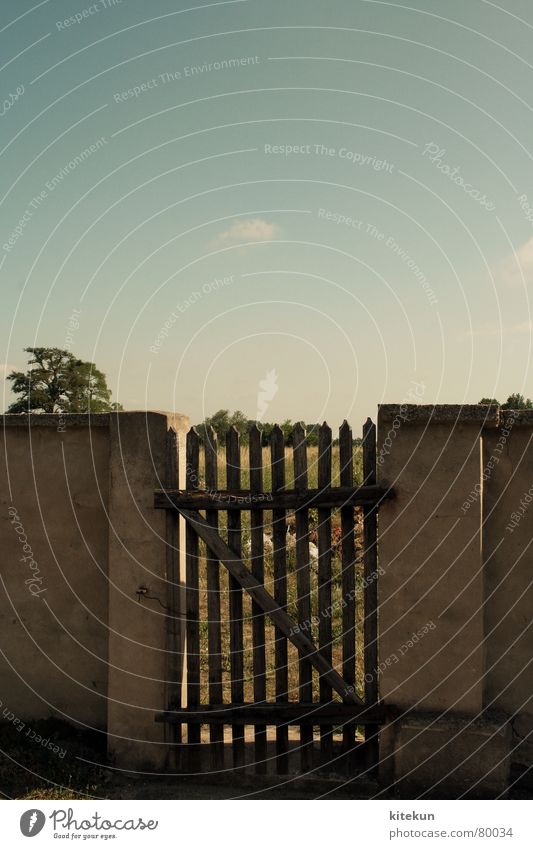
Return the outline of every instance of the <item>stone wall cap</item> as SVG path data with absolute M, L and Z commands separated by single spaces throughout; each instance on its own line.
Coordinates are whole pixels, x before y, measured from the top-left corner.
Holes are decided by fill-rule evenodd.
M 390 404 L 382 404 L 378 406 L 379 421 L 384 422 L 393 421 L 398 417 L 403 424 L 476 424 L 494 428 L 499 423 L 500 409 L 498 405 L 482 405 L 478 404 L 460 405 L 445 404 L 439 405 Z
M 77 414 L 38 414 L 40 413 L 28 414 L 5 414 L 0 417 L 1 427 L 53 427 L 57 428 L 63 424 L 69 427 L 105 427 L 109 426 L 110 416 L 117 414 L 109 413 Z
M 155 416 L 179 422 L 183 424 L 188 422 L 188 417 L 181 413 L 155 410 L 143 410 L 133 411 L 127 410 L 102 413 L 80 414 L 67 413 L 61 414 L 42 414 L 38 413 L 6 414 L 0 416 L 0 426 L 5 427 L 53 427 L 57 428 L 61 426 L 70 427 L 108 427 L 112 417 L 123 418 L 139 417 L 150 418 Z

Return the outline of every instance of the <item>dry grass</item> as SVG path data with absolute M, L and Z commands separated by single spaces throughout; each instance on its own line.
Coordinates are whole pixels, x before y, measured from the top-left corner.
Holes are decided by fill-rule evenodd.
M 307 453 L 308 459 L 308 486 L 315 489 L 318 485 L 317 481 L 318 473 L 318 446 L 310 446 Z M 270 448 L 264 446 L 262 450 L 263 462 L 263 489 L 268 492 L 271 488 Z M 241 487 L 246 490 L 249 486 L 249 463 L 248 450 L 247 446 L 242 446 L 240 451 L 241 457 Z M 218 453 L 218 483 L 219 489 L 226 489 L 226 463 L 224 447 L 219 446 Z M 353 450 L 354 470 L 354 485 L 362 483 L 362 450 L 360 446 L 355 446 Z M 292 488 L 294 481 L 293 461 L 291 448 L 285 448 L 286 488 Z M 339 476 L 339 446 L 332 446 L 332 486 L 340 485 Z M 200 452 L 200 474 L 201 486 L 203 486 L 205 470 L 203 459 L 203 452 Z

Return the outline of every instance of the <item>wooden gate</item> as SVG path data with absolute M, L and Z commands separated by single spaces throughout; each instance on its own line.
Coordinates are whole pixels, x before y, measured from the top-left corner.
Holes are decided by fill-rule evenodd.
M 380 502 L 392 493 L 376 484 L 376 427 L 369 419 L 363 427 L 363 437 L 355 447 L 350 427 L 345 421 L 339 431 L 338 448 L 326 423 L 318 429 L 318 445 L 309 462 L 308 438 L 304 426 L 296 424 L 286 447 L 282 429 L 275 425 L 269 437 L 270 457 L 264 462 L 263 433 L 254 425 L 242 447 L 237 429 L 229 429 L 225 443 L 225 489 L 219 489 L 219 456 L 216 433 L 209 428 L 202 439 L 194 428 L 186 436 L 186 490 L 166 489 L 155 491 L 155 507 L 180 513 L 186 521 L 186 647 L 187 705 L 172 704 L 156 719 L 175 725 L 182 755 L 180 766 L 187 772 L 215 772 L 229 767 L 279 775 L 324 770 L 330 773 L 353 771 L 358 762 L 368 768 L 377 762 L 377 732 L 384 715 L 377 690 L 377 513 Z M 359 468 L 354 478 L 354 454 Z M 309 487 L 310 476 L 317 485 Z

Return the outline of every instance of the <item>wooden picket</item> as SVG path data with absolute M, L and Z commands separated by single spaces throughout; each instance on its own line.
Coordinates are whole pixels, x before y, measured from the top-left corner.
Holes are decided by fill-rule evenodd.
M 218 705 L 223 703 L 222 668 L 221 617 L 220 569 L 218 560 L 212 551 L 207 547 L 206 556 L 208 638 L 209 700 L 210 704 Z M 204 450 L 205 464 L 205 479 L 207 490 L 216 491 L 218 486 L 218 446 L 217 437 L 213 428 L 208 428 L 206 435 Z M 213 723 L 210 727 L 210 739 L 213 745 L 212 758 L 213 766 L 218 769 L 223 767 L 223 727 Z M 206 520 L 214 530 L 218 530 L 218 510 L 206 510 Z
M 286 539 L 286 511 L 282 509 L 274 509 L 272 516 L 274 598 L 283 610 L 287 607 L 287 562 Z M 276 627 L 275 636 L 275 679 L 276 703 L 288 702 L 288 649 L 286 637 L 280 629 Z M 271 473 L 273 494 L 285 489 L 285 445 L 283 433 L 280 427 L 276 424 L 271 433 Z M 288 725 L 282 725 L 276 728 L 276 747 L 278 771 L 282 774 L 288 773 Z
M 186 532 L 186 609 L 187 625 L 186 629 L 187 641 L 187 707 L 193 710 L 200 706 L 200 645 L 199 624 L 200 620 L 199 599 L 199 542 L 197 533 L 190 523 L 187 523 Z M 186 455 L 186 479 L 187 489 L 193 490 L 198 488 L 199 478 L 199 436 L 194 428 L 187 434 Z M 194 771 L 199 755 L 198 745 L 201 739 L 200 728 L 187 724 L 187 764 L 189 771 Z
M 261 704 L 266 702 L 267 694 L 266 686 L 267 682 L 266 667 L 265 636 L 265 616 L 260 606 L 252 602 L 252 618 L 254 702 Z M 251 570 L 253 575 L 260 583 L 264 583 L 264 550 L 263 529 L 264 515 L 262 509 L 252 509 L 250 521 L 251 531 Z M 255 424 L 250 430 L 249 437 L 250 490 L 252 494 L 261 492 L 263 487 L 263 468 L 261 438 L 261 432 Z M 254 730 L 255 746 L 255 768 L 257 773 L 264 774 L 267 770 L 267 725 L 257 725 Z
M 241 704 L 244 700 L 244 672 L 243 615 L 243 607 L 242 588 L 231 573 L 229 579 L 230 637 L 231 693 L 232 702 Z M 241 475 L 240 444 L 238 431 L 232 426 L 226 436 L 226 473 L 228 489 L 240 489 Z M 227 529 L 228 545 L 235 554 L 235 560 L 241 559 L 241 519 L 240 512 L 228 511 L 227 516 Z M 232 728 L 233 750 L 233 764 L 235 768 L 243 767 L 244 763 L 245 740 L 244 738 L 245 730 L 242 724 L 234 724 Z
M 298 606 L 298 618 L 301 623 L 311 621 L 311 588 L 309 542 L 309 517 L 307 508 L 298 508 L 295 513 L 296 545 L 296 575 Z M 307 455 L 306 437 L 304 427 L 298 423 L 293 430 L 293 446 L 294 480 L 295 489 L 300 492 L 306 492 L 308 484 Z M 313 691 L 312 668 L 305 656 L 300 651 L 299 666 L 299 693 L 300 701 L 309 703 L 313 701 Z M 313 726 L 302 722 L 300 733 L 301 763 L 302 772 L 307 772 L 312 765 Z
M 377 507 L 364 507 L 364 551 L 363 555 L 364 569 L 364 637 L 365 703 L 372 704 L 378 701 L 378 583 L 377 534 Z M 363 427 L 363 476 L 364 484 L 372 486 L 376 484 L 376 425 L 368 418 Z M 365 729 L 365 736 L 368 752 L 368 762 L 373 763 L 378 761 L 378 741 L 379 725 L 367 725 Z
M 318 553 L 318 611 L 323 613 L 332 609 L 332 531 L 331 508 L 322 506 L 318 511 L 318 527 L 317 531 Z M 332 430 L 325 422 L 319 430 L 318 471 L 318 486 L 321 491 L 331 487 L 332 475 Z M 332 660 L 332 617 L 327 615 L 319 615 L 318 636 L 320 650 L 330 664 Z M 320 728 L 321 742 L 321 759 L 324 764 L 332 763 L 333 753 L 332 726 L 324 726 Z M 332 701 L 332 688 L 322 676 L 320 680 L 319 701 L 326 704 Z
M 355 689 L 355 654 L 356 650 L 355 639 L 356 635 L 355 627 L 355 529 L 354 510 L 350 507 L 342 506 L 341 511 L 341 553 L 342 575 L 341 582 L 343 599 L 345 603 L 342 609 L 342 628 L 343 676 L 351 687 Z M 351 429 L 345 420 L 339 431 L 339 444 L 340 480 L 341 486 L 353 486 L 353 442 Z M 343 731 L 343 743 L 345 752 L 350 754 L 355 744 L 355 735 L 353 726 L 344 726 Z

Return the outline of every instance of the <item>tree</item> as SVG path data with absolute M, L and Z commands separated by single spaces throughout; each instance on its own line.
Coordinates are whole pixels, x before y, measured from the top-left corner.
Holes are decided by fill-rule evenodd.
M 237 410 L 230 414 L 230 411 L 226 409 L 220 409 L 212 415 L 207 417 L 204 422 L 196 426 L 196 428 L 201 438 L 205 441 L 207 429 L 210 425 L 216 433 L 219 444 L 224 445 L 226 441 L 226 433 L 234 425 L 245 442 L 247 441 L 250 423 L 247 417 L 241 411 Z
M 197 426 L 197 428 L 202 438 L 205 438 L 205 434 L 208 427 L 211 426 L 214 430 L 220 443 L 225 443 L 225 436 L 230 426 L 230 414 L 228 409 L 220 409 L 212 415 L 207 417 L 203 423 Z
M 320 425 L 317 423 L 306 425 L 306 430 L 307 444 L 310 446 L 318 446 L 319 440 Z
M 290 419 L 287 419 L 280 424 L 281 429 L 285 440 L 285 445 L 292 445 L 293 440 L 292 439 L 294 425 Z
M 510 395 L 505 403 L 501 405 L 502 409 L 533 409 L 533 402 L 530 398 L 525 399 L 523 395 L 518 393 L 515 393 Z
M 248 442 L 249 421 L 242 411 L 238 410 L 234 411 L 229 420 L 230 426 L 234 426 L 240 434 L 241 438 L 244 442 Z
M 231 412 L 226 409 L 222 409 L 207 417 L 204 422 L 195 426 L 202 440 L 206 440 L 206 430 L 209 425 L 215 430 L 219 444 L 224 446 L 226 439 L 226 433 L 232 425 L 236 427 L 241 437 L 241 441 L 244 445 L 248 442 L 249 432 L 253 425 L 258 425 L 261 432 L 261 443 L 264 448 L 271 444 L 271 436 L 274 425 L 272 422 L 259 422 L 249 419 L 240 411 Z M 301 422 L 305 429 L 308 447 L 318 446 L 320 427 L 319 423 L 307 424 Z M 287 447 L 293 445 L 293 433 L 295 425 L 291 419 L 287 419 L 279 424 Z M 361 445 L 362 441 L 359 436 L 353 439 L 353 445 Z M 332 441 L 334 445 L 338 445 L 338 437 Z
M 264 447 L 268 447 L 270 444 L 272 430 L 274 425 L 270 422 L 262 422 L 258 425 L 261 430 L 261 445 Z
M 533 401 L 529 398 L 525 398 L 521 393 L 513 393 L 508 397 L 506 402 L 501 405 L 501 409 L 533 409 Z M 479 404 L 492 404 L 499 405 L 498 400 L 489 398 L 482 398 L 479 402 Z
M 8 413 L 73 413 L 104 412 L 121 409 L 121 404 L 111 403 L 111 390 L 108 388 L 105 375 L 92 363 L 79 360 L 69 351 L 56 348 L 31 347 L 24 349 L 29 355 L 27 372 L 12 372 L 5 378 L 11 382 L 11 391 L 19 397 L 8 408 Z

